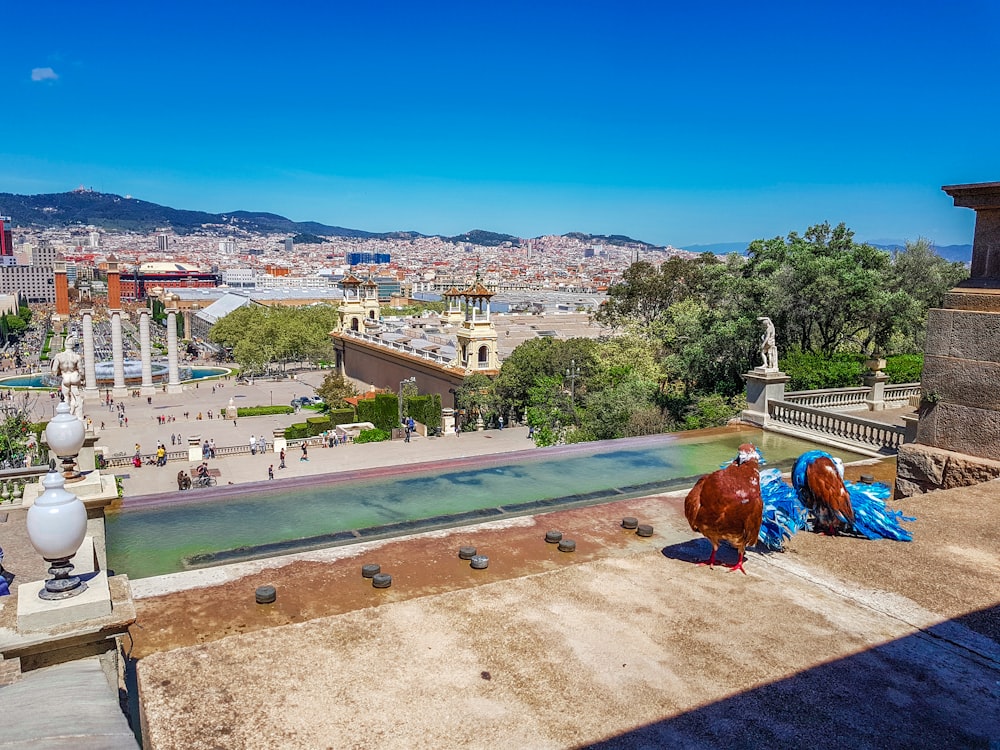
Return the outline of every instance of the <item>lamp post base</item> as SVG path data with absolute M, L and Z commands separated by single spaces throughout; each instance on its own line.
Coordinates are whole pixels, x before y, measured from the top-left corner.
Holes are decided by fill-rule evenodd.
M 72 574 L 74 567 L 67 557 L 59 560 L 47 560 L 50 564 L 49 572 L 53 577 L 45 581 L 45 585 L 38 593 L 39 598 L 48 601 L 55 601 L 67 599 L 83 593 L 87 588 L 87 584 L 77 576 Z

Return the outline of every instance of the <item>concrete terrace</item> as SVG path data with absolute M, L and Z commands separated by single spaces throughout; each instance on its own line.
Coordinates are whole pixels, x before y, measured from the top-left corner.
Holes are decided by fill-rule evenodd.
M 137 619 L 125 647 L 136 661 L 146 748 L 995 748 L 1000 743 L 1000 482 L 907 499 L 897 505 L 916 519 L 912 544 L 798 534 L 782 554 L 751 553 L 743 575 L 694 563 L 708 557 L 708 542 L 690 531 L 683 516 L 683 492 L 523 517 L 134 581 Z M 273 462 L 279 477 L 523 450 L 530 445 L 522 428 L 411 442 L 310 450 L 310 462 L 299 463 L 297 450 L 278 474 L 276 456 L 234 456 L 211 462 L 221 473 L 220 484 L 264 481 Z M 126 400 L 131 426 L 107 429 L 101 443 L 131 452 L 134 441 L 151 451 L 158 436 L 198 429 L 220 445 L 244 444 L 251 433 L 269 436 L 273 418 L 181 422 L 179 412 L 223 406 L 231 394 L 247 406 L 304 394 L 303 380 Z M 128 497 L 173 490 L 180 463 L 125 471 Z M 360 575 L 361 564 L 378 562 L 394 584 L 380 591 Z M 456 556 L 460 545 L 475 545 L 490 567 L 476 571 Z M 552 528 L 577 541 L 577 552 L 562 553 L 542 540 Z M 847 468 L 891 482 L 891 461 Z M 654 526 L 649 539 L 624 530 L 619 523 L 627 515 Z M 257 606 L 255 588 L 269 583 L 277 588 L 277 602 Z M 178 414 L 178 422 L 160 427 L 152 416 Z

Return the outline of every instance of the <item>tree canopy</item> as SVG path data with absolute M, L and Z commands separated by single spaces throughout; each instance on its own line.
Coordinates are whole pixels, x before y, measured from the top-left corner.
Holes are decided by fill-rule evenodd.
M 252 373 L 264 373 L 270 364 L 278 363 L 284 368 L 289 362 L 331 360 L 333 352 L 329 334 L 337 324 L 338 314 L 331 305 L 314 305 L 303 307 L 273 307 L 251 304 L 235 310 L 217 322 L 210 330 L 209 337 L 211 341 L 232 349 L 233 358 L 243 370 Z

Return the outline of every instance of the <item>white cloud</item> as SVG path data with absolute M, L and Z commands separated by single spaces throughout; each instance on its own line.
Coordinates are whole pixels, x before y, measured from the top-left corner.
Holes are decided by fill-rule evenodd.
M 58 79 L 58 76 L 51 67 L 32 68 L 31 77 L 31 81 L 38 82 Z

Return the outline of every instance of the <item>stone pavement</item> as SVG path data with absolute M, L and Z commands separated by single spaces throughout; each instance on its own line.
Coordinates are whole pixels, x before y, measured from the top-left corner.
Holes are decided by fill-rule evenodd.
M 138 442 L 144 455 L 154 453 L 157 439 L 163 441 L 169 452 L 186 449 L 188 437 L 215 440 L 217 449 L 226 446 L 248 446 L 250 437 L 263 435 L 272 447 L 273 429 L 286 427 L 313 414 L 308 409 L 297 414 L 239 418 L 235 426 L 231 420 L 206 417 L 210 409 L 214 415 L 223 412 L 231 397 L 238 407 L 290 404 L 293 397 L 313 394 L 325 375 L 324 370 L 297 374 L 296 379 L 258 380 L 252 385 L 237 385 L 235 381 L 203 382 L 196 388 L 189 387 L 181 394 L 157 393 L 148 405 L 145 398 L 124 398 L 128 427 L 119 427 L 115 412 L 96 402 L 86 402 L 86 413 L 97 428 L 98 446 L 107 446 L 110 455 L 132 455 Z M 410 443 L 399 440 L 383 443 L 341 446 L 334 448 L 309 446 L 309 462 L 300 461 L 301 451 L 295 447 L 286 451 L 286 470 L 279 470 L 279 456 L 270 449 L 265 454 L 224 456 L 209 461 L 210 467 L 219 471 L 218 484 L 267 481 L 269 465 L 273 465 L 276 479 L 356 469 L 529 449 L 533 444 L 527 439 L 527 428 L 514 428 L 432 438 L 413 437 Z M 173 460 L 165 466 L 116 467 L 111 471 L 124 477 L 125 494 L 130 497 L 176 491 L 176 477 L 181 468 L 189 472 L 199 463 Z M 170 434 L 180 434 L 184 446 L 171 445 Z M 160 414 L 177 420 L 160 426 L 156 418 Z M 106 429 L 98 429 L 103 420 Z M 201 411 L 203 420 L 195 419 Z

